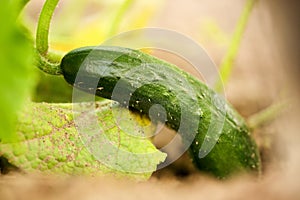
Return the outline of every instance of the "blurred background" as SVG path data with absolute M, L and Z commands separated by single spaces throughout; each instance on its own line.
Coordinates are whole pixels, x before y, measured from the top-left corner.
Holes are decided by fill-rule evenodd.
M 225 186 L 196 173 L 185 156 L 165 171 L 156 173 L 149 183 L 130 188 L 122 183 L 110 182 L 104 188 L 109 188 L 109 184 L 116 185 L 120 184 L 118 189 L 124 192 L 131 189 L 139 195 L 147 198 L 152 191 L 161 192 L 160 195 L 167 198 L 161 189 L 172 191 L 178 187 L 184 190 L 179 190 L 180 196 L 170 195 L 173 200 L 183 196 L 202 193 L 217 199 L 222 198 L 249 198 L 256 194 L 258 198 L 282 199 L 280 198 L 297 199 L 300 195 L 297 190 L 299 182 L 296 178 L 299 174 L 300 165 L 299 148 L 299 94 L 299 28 L 299 5 L 298 1 L 260 0 L 255 2 L 241 40 L 237 54 L 234 60 L 228 83 L 224 85 L 227 100 L 247 119 L 260 111 L 280 102 L 285 101 L 291 102 L 285 108 L 283 114 L 276 116 L 272 122 L 266 124 L 253 132 L 261 151 L 263 162 L 263 174 L 262 181 L 258 183 L 249 178 L 238 178 L 227 182 Z M 119 0 L 75 0 L 61 0 L 54 16 L 50 31 L 50 49 L 65 52 L 81 46 L 98 45 L 115 34 L 139 28 L 150 27 L 159 27 L 173 30 L 191 37 L 203 47 L 219 67 L 228 51 L 239 19 L 248 1 L 244 0 L 220 0 L 216 1 L 206 0 L 141 0 L 137 1 Z M 32 98 L 35 101 L 60 102 L 71 102 L 72 88 L 60 77 L 49 76 L 39 72 L 39 80 Z M 39 13 L 44 2 L 39 0 L 30 0 L 23 13 L 25 23 L 34 34 Z M 77 180 L 72 187 L 76 188 L 89 187 Z M 95 189 L 103 185 L 100 180 L 91 188 Z M 97 193 L 93 190 L 88 190 L 92 197 Z M 60 195 L 67 195 L 74 196 L 74 192 L 64 193 Z M 52 191 L 59 191 L 55 182 Z M 167 181 L 171 184 L 167 187 L 162 185 Z M 186 187 L 185 183 L 191 183 L 191 187 Z M 64 183 L 65 188 L 69 188 L 68 184 Z M 111 193 L 105 193 L 110 197 Z M 189 190 L 195 191 L 190 194 Z

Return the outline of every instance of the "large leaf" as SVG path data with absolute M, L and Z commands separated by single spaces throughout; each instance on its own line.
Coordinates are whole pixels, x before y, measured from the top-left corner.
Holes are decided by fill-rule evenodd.
M 135 114 L 129 113 L 127 109 L 112 104 L 112 101 L 107 100 L 96 103 L 95 109 L 91 115 L 84 111 L 86 107 L 94 106 L 94 104 L 80 103 L 82 104 L 62 104 L 30 103 L 23 112 L 20 112 L 18 128 L 19 142 L 0 144 L 0 155 L 4 156 L 12 164 L 27 172 L 37 172 L 42 171 L 47 173 L 64 174 L 86 174 L 90 175 L 105 174 L 110 174 L 143 179 L 149 178 L 152 172 L 156 170 L 157 165 L 165 159 L 166 155 L 157 150 L 149 140 L 145 136 L 154 132 L 156 127 L 150 123 L 147 118 Z M 97 124 L 91 124 L 93 113 L 96 116 Z M 81 120 L 86 126 L 83 130 L 77 122 Z M 89 137 L 92 132 L 97 133 L 93 136 L 94 140 Z M 118 122 L 116 116 L 120 116 L 123 120 Z M 141 122 L 149 125 L 145 126 Z

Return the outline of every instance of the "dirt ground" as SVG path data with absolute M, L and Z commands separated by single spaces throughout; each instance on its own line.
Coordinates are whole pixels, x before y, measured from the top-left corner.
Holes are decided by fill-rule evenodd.
M 299 92 L 300 86 L 297 75 L 299 71 L 295 70 L 299 63 L 294 53 L 298 50 L 293 43 L 297 31 L 295 27 L 296 20 L 291 15 L 294 6 L 285 4 L 280 1 L 260 1 L 253 12 L 244 36 L 232 76 L 226 89 L 226 97 L 242 115 L 246 118 L 273 103 L 281 99 L 289 98 L 294 104 L 289 110 L 293 112 L 286 112 L 271 123 L 261 128 L 253 133 L 260 147 L 264 164 L 262 177 L 258 178 L 247 176 L 237 176 L 224 181 L 217 180 L 200 173 L 194 169 L 186 155 L 170 166 L 154 173 L 153 177 L 148 182 L 134 182 L 123 180 L 116 180 L 110 177 L 52 177 L 41 175 L 21 175 L 11 174 L 0 177 L 0 200 L 27 199 L 126 199 L 229 199 L 300 199 L 300 183 L 298 179 L 300 167 L 300 145 L 299 127 L 300 113 Z M 245 1 L 237 0 L 220 0 L 216 3 L 208 0 L 197 1 L 193 0 L 182 1 L 178 0 L 168 0 L 164 8 L 168 8 L 168 12 L 161 11 L 157 16 L 159 20 L 152 22 L 151 26 L 157 26 L 177 30 L 196 38 L 200 38 L 195 27 L 188 26 L 186 22 L 200 20 L 208 15 L 216 20 L 225 31 L 231 32 Z M 208 42 L 203 44 L 207 51 L 218 65 L 226 49 L 218 48 L 213 44 Z M 178 12 L 182 13 L 178 20 L 173 20 L 178 16 Z

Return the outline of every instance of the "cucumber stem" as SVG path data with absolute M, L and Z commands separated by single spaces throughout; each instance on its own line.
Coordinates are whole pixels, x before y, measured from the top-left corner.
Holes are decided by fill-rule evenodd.
M 215 86 L 215 90 L 218 92 L 222 92 L 223 90 L 223 84 L 225 84 L 228 82 L 231 72 L 233 68 L 234 61 L 237 55 L 240 45 L 242 37 L 244 32 L 251 12 L 257 0 L 248 0 L 245 6 L 239 19 L 236 27 L 230 42 L 229 48 L 222 61 L 220 67 L 220 78 L 217 82 Z
M 59 0 L 46 0 L 41 12 L 38 23 L 36 37 L 36 46 L 37 50 L 42 56 L 46 56 L 48 52 L 48 37 L 51 19 L 54 11 L 57 5 Z
M 59 0 L 46 0 L 41 12 L 38 23 L 36 35 L 36 50 L 37 50 L 36 54 L 37 66 L 43 71 L 49 74 L 54 75 L 58 75 L 62 74 L 60 67 L 61 56 L 58 54 L 51 52 L 48 51 L 49 47 L 48 43 L 49 43 L 48 39 L 50 24 L 54 11 L 57 5 Z

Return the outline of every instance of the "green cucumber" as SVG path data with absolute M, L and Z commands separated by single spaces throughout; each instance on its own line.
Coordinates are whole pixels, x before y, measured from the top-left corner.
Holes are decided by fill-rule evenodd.
M 258 149 L 243 119 L 233 108 L 211 89 L 194 77 L 174 65 L 137 50 L 120 47 L 101 47 L 83 47 L 72 51 L 64 56 L 61 63 L 61 67 L 64 77 L 67 82 L 75 87 L 85 91 L 90 92 L 102 97 L 115 100 L 132 110 L 136 111 L 149 115 L 154 114 L 151 110 L 152 106 L 158 104 L 164 108 L 165 113 L 161 113 L 163 117 L 157 117 L 156 120 L 164 122 L 171 128 L 179 132 L 183 139 L 183 142 L 188 142 L 192 137 L 192 143 L 189 148 L 194 163 L 197 168 L 202 171 L 208 172 L 220 178 L 226 177 L 239 172 L 249 171 L 259 174 L 261 169 L 261 163 Z M 200 147 L 211 138 L 213 149 Z M 218 123 L 222 125 L 218 133 Z M 161 110 L 158 109 L 157 116 Z M 181 123 L 183 119 L 185 124 Z M 216 127 L 215 133 L 213 127 Z

